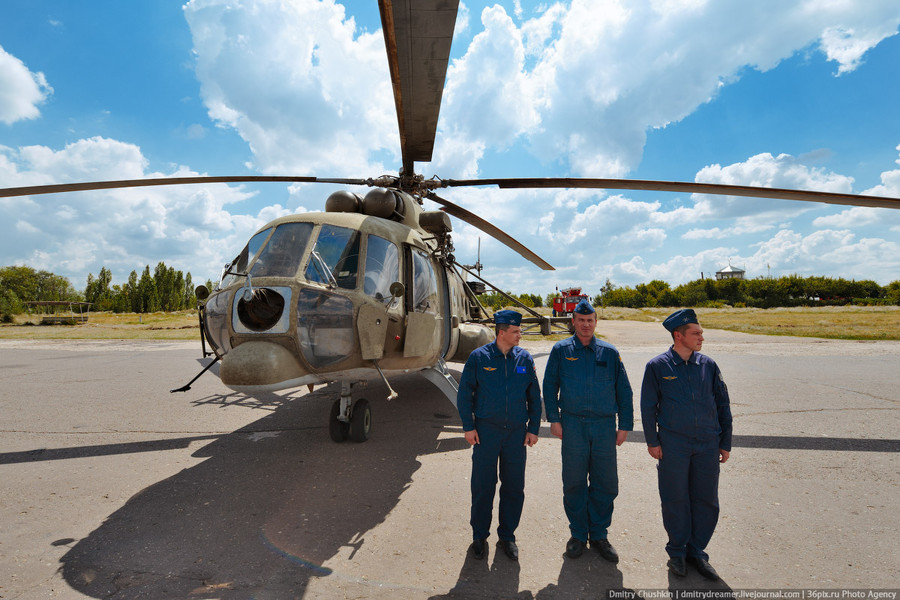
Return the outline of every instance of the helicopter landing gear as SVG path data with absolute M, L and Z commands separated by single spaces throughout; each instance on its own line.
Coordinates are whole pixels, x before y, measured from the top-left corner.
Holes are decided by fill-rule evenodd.
M 368 440 L 371 429 L 372 416 L 369 404 L 366 399 L 361 398 L 354 405 L 351 418 L 349 435 L 351 440 L 358 443 Z
M 329 420 L 329 432 L 331 439 L 335 442 L 339 443 L 347 440 L 349 436 L 350 426 L 349 422 L 340 420 L 341 410 L 341 400 L 339 399 L 333 403 L 330 413 Z
M 357 387 L 364 387 L 367 382 L 350 382 L 344 381 L 341 385 L 341 398 L 335 401 L 332 406 L 329 417 L 329 435 L 333 441 L 340 443 L 349 439 L 358 443 L 367 441 L 371 432 L 372 414 L 368 400 L 361 398 L 352 404 L 352 390 Z

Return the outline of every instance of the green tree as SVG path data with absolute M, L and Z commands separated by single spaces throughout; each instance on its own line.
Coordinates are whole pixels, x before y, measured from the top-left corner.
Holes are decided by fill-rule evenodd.
M 640 293 L 635 288 L 627 287 L 619 287 L 604 293 L 603 300 L 606 306 L 614 306 L 630 308 L 639 308 L 644 306 L 644 299 Z
M 518 295 L 513 296 L 518 299 L 523 304 L 528 307 L 542 307 L 543 300 L 540 295 L 528 293 L 523 293 Z
M 157 310 L 168 311 L 172 310 L 172 297 L 174 293 L 174 270 L 166 266 L 164 262 L 159 262 L 154 272 L 153 278 L 156 290 L 158 305 Z
M 35 301 L 79 301 L 83 298 L 72 286 L 67 278 L 43 270 L 39 271 L 27 266 L 11 266 L 0 268 L 0 313 L 6 315 L 19 314 L 24 311 L 26 302 Z
M 111 271 L 105 267 L 101 267 L 100 273 L 95 280 L 92 274 L 88 274 L 87 283 L 85 290 L 85 301 L 89 302 L 94 304 L 93 309 L 102 311 L 107 310 L 112 310 L 113 300 L 113 293 L 110 287 L 112 276 Z
M 741 280 L 732 278 L 728 278 L 717 282 L 717 294 L 719 299 L 732 306 L 739 304 L 746 304 L 746 299 L 741 288 Z
M 182 304 L 184 308 L 196 308 L 197 300 L 195 294 L 195 288 L 192 282 L 192 278 L 190 272 L 185 275 L 182 298 Z
M 116 313 L 129 312 L 130 310 L 130 302 L 126 291 L 123 286 L 113 285 L 111 292 L 111 303 L 110 310 Z
M 136 271 L 132 269 L 127 282 L 123 287 L 123 291 L 127 299 L 127 311 L 134 312 L 136 313 L 141 311 L 141 302 L 138 278 Z
M 694 307 L 703 306 L 710 302 L 707 293 L 709 279 L 699 279 L 677 286 L 673 291 L 675 298 L 675 302 L 672 306 Z
M 522 294 L 520 295 L 513 295 L 514 299 L 515 298 L 525 306 L 531 308 L 534 306 L 533 302 L 529 294 Z
M 154 279 L 150 274 L 149 265 L 147 265 L 142 274 L 138 285 L 139 309 L 137 312 L 145 313 L 150 312 L 155 312 L 159 310 L 159 297 L 156 289 L 156 285 Z
M 885 289 L 885 296 L 888 302 L 895 305 L 900 305 L 900 280 L 896 280 L 888 284 L 888 285 Z
M 560 297 L 560 293 L 558 292 L 552 292 L 548 294 L 547 295 L 545 301 L 545 305 L 552 308 L 554 299 Z
M 24 305 L 12 289 L 0 288 L 0 321 L 7 322 L 11 322 L 13 315 L 24 313 Z

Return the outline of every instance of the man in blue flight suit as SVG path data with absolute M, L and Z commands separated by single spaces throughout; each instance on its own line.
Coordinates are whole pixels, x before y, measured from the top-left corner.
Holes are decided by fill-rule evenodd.
M 692 563 L 701 575 L 715 581 L 719 576 L 709 563 L 705 549 L 713 534 L 719 513 L 718 488 L 720 463 L 725 463 L 730 455 L 732 435 L 732 419 L 729 396 L 719 368 L 711 358 L 699 353 L 703 340 L 703 331 L 693 310 L 685 309 L 674 312 L 662 324 L 672 334 L 673 344 L 668 351 L 652 359 L 646 366 L 641 393 L 641 411 L 643 427 L 649 454 L 658 461 L 658 480 L 664 526 L 669 538 L 666 550 L 669 556 L 668 567 L 676 576 L 686 575 L 686 562 Z
M 565 512 L 568 518 L 571 536 L 566 546 L 566 554 L 571 558 L 580 558 L 587 542 L 605 559 L 615 563 L 620 559 L 607 538 L 618 487 L 616 448 L 622 444 L 633 427 L 633 394 L 619 353 L 615 347 L 594 337 L 597 320 L 594 308 L 585 298 L 575 308 L 573 315 L 575 335 L 554 345 L 549 356 L 543 382 L 545 408 L 552 434 L 562 440 L 562 474 Z
M 470 522 L 474 540 L 469 549 L 477 560 L 487 556 L 487 539 L 490 533 L 492 509 L 499 469 L 500 483 L 498 545 L 511 560 L 519 560 L 514 532 L 518 525 L 523 507 L 526 458 L 526 446 L 530 447 L 537 443 L 542 409 L 539 385 L 533 359 L 527 351 L 518 347 L 521 337 L 521 314 L 511 310 L 502 310 L 494 314 L 496 340 L 473 351 L 466 361 L 459 384 L 457 405 L 467 442 L 473 446 L 471 483 L 472 501 Z

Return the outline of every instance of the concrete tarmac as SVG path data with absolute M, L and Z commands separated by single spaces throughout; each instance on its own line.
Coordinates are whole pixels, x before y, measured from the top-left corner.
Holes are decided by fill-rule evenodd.
M 559 444 L 544 423 L 539 444 L 529 450 L 525 508 L 517 535 L 521 558 L 516 564 L 497 551 L 493 534 L 487 561 L 467 557 L 470 456 L 454 407 L 429 383 L 414 373 L 391 379 L 401 398 L 387 403 L 384 385 L 374 381 L 360 394 L 373 402 L 373 436 L 365 444 L 333 444 L 327 432 L 327 413 L 339 390 L 334 386 L 249 397 L 226 389 L 212 373 L 202 376 L 187 393 L 169 394 L 200 371 L 199 344 L 175 342 L 0 342 L 0 595 L 1 599 L 96 598 L 130 599 L 443 598 L 608 598 L 607 589 L 634 589 L 644 598 L 656 598 L 654 590 L 899 588 L 900 458 L 900 343 L 838 341 L 746 335 L 708 329 L 703 350 L 719 362 L 731 393 L 735 436 L 731 460 L 721 468 L 721 519 L 708 551 L 723 581 L 710 584 L 691 569 L 683 580 L 667 573 L 654 459 L 648 456 L 639 424 L 619 451 L 620 489 L 609 537 L 622 559 L 616 566 L 590 553 L 575 561 L 563 556 L 568 529 L 562 506 Z M 665 349 L 670 341 L 660 324 L 601 320 L 598 330 L 621 350 L 637 401 L 645 362 Z M 542 373 L 552 342 L 526 342 Z

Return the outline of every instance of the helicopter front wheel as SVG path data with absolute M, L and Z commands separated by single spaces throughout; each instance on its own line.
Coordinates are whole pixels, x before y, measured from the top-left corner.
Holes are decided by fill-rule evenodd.
M 341 421 L 338 417 L 341 413 L 341 400 L 337 399 L 334 403 L 331 409 L 329 420 L 329 432 L 331 439 L 335 442 L 340 443 L 347 440 L 350 434 L 350 422 Z
M 357 401 L 353 407 L 349 428 L 349 436 L 352 441 L 360 443 L 368 440 L 371 431 L 372 415 L 370 405 L 366 399 L 362 398 Z
M 372 414 L 369 402 L 362 397 L 353 404 L 352 399 L 352 392 L 354 387 L 365 387 L 366 381 L 353 383 L 346 381 L 342 382 L 341 397 L 334 402 L 331 408 L 328 425 L 330 438 L 335 442 L 340 443 L 349 439 L 358 443 L 368 441 L 371 431 L 372 423 Z

